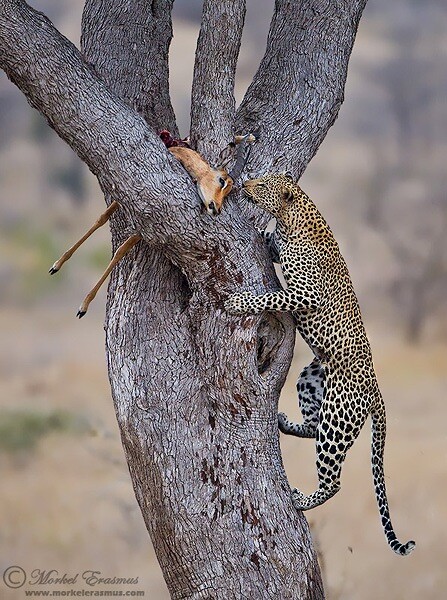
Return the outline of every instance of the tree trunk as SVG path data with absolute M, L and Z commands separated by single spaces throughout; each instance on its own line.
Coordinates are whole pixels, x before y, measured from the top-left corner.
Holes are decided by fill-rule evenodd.
M 87 1 L 83 18 L 82 49 L 84 57 L 52 27 L 48 20 L 20 0 L 0 0 L 0 66 L 97 176 L 107 200 L 117 199 L 123 207 L 110 222 L 114 248 L 131 232 L 141 232 L 143 240 L 112 274 L 107 302 L 106 343 L 112 394 L 135 493 L 173 599 L 224 598 L 320 599 L 324 597 L 318 565 L 305 518 L 294 510 L 278 444 L 277 401 L 292 358 L 295 331 L 292 316 L 284 314 L 233 317 L 226 314 L 221 301 L 231 293 L 248 288 L 258 293 L 278 288 L 273 266 L 253 226 L 253 219 L 265 222 L 267 217 L 231 200 L 218 219 L 202 213 L 195 188 L 179 164 L 166 150 L 152 130 L 166 128 L 178 132 L 167 89 L 172 0 Z M 233 91 L 235 70 L 245 11 L 245 1 L 205 2 L 194 77 L 191 137 L 208 158 L 214 158 L 232 133 L 261 129 L 248 169 L 251 174 L 286 168 L 300 176 L 335 118 L 342 99 L 348 60 L 365 0 L 331 2 L 277 0 L 265 56 L 239 110 L 235 113 Z M 213 52 L 212 43 L 222 44 L 220 52 Z

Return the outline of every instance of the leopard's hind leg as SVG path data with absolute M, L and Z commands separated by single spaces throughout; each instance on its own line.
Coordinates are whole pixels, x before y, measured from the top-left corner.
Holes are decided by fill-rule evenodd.
M 299 510 L 307 510 L 315 507 L 325 502 L 339 491 L 342 466 L 347 453 L 357 437 L 370 411 L 371 401 L 367 390 L 354 379 L 347 376 L 340 378 L 335 374 L 329 374 L 326 371 L 324 400 L 320 410 L 320 419 L 316 434 L 317 469 L 319 481 L 319 488 L 313 493 L 307 496 L 295 488 L 292 493 L 294 506 Z
M 323 397 L 324 379 L 324 370 L 318 359 L 314 359 L 311 364 L 304 368 L 300 375 L 296 386 L 298 394 L 299 406 L 304 419 L 302 424 L 289 421 L 285 413 L 278 413 L 278 425 L 281 432 L 285 434 L 306 438 L 315 438 L 317 428 L 319 421 L 319 415 Z

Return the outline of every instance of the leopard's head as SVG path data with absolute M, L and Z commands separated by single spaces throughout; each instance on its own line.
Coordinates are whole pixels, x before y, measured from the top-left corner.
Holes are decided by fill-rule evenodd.
M 266 174 L 262 178 L 245 181 L 243 185 L 243 192 L 251 201 L 269 213 L 277 219 L 283 222 L 285 226 L 289 225 L 289 220 L 295 222 L 299 211 L 298 201 L 300 196 L 301 190 L 289 174 Z

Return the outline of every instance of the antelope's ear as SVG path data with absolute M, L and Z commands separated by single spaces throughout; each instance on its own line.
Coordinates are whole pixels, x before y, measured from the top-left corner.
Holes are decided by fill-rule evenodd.
M 290 190 L 287 189 L 283 191 L 283 199 L 287 204 L 291 204 L 293 202 L 294 198 L 293 192 Z

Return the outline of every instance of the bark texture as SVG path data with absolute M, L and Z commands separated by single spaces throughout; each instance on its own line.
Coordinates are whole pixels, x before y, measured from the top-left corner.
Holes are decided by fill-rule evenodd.
M 191 181 L 154 133 L 154 129 L 177 130 L 169 98 L 168 69 L 172 0 L 113 2 L 87 0 L 83 17 L 82 56 L 46 19 L 21 0 L 0 0 L 0 67 L 96 174 L 107 199 L 117 199 L 123 207 L 111 220 L 113 247 L 134 231 L 142 232 L 143 240 L 112 275 L 107 302 L 106 341 L 112 395 L 135 493 L 173 599 L 230 598 L 320 599 L 324 596 L 318 565 L 306 521 L 293 507 L 278 444 L 277 401 L 292 358 L 295 331 L 291 316 L 267 314 L 253 317 L 232 317 L 223 312 L 222 301 L 228 294 L 248 288 L 260 292 L 278 287 L 272 264 L 254 229 L 251 219 L 266 220 L 232 200 L 217 219 L 201 213 L 199 200 Z M 212 159 L 232 134 L 261 128 L 261 139 L 253 151 L 249 170 L 254 174 L 273 168 L 301 173 L 335 118 L 342 99 L 347 63 L 364 2 L 347 0 L 330 3 L 277 0 L 265 56 L 239 110 L 235 114 L 233 84 L 245 11 L 244 0 L 205 2 L 195 65 L 191 134 L 196 145 Z
M 235 109 L 234 89 L 237 61 L 239 53 L 246 10 L 246 0 L 222 0 L 218 3 L 213 0 L 204 0 L 200 33 L 198 38 L 192 90 L 191 113 L 191 141 L 198 151 L 210 160 L 215 160 L 220 149 L 232 141 Z
M 261 128 L 260 142 L 253 153 L 251 172 L 256 176 L 268 170 L 279 171 L 286 170 L 296 177 L 300 177 L 337 117 L 343 99 L 349 59 L 360 19 L 367 0 L 334 0 L 330 2 L 319 0 L 276 0 L 274 13 L 269 32 L 266 51 L 258 70 L 237 112 L 236 129 Z
M 171 11 L 174 0 L 128 0 L 124 3 L 120 0 L 86 0 L 82 24 L 81 45 L 87 59 L 111 90 L 119 91 L 119 96 L 144 117 L 148 124 L 154 128 L 169 129 L 174 135 L 178 134 L 169 93 L 169 71 L 168 66 L 169 48 L 172 37 Z

